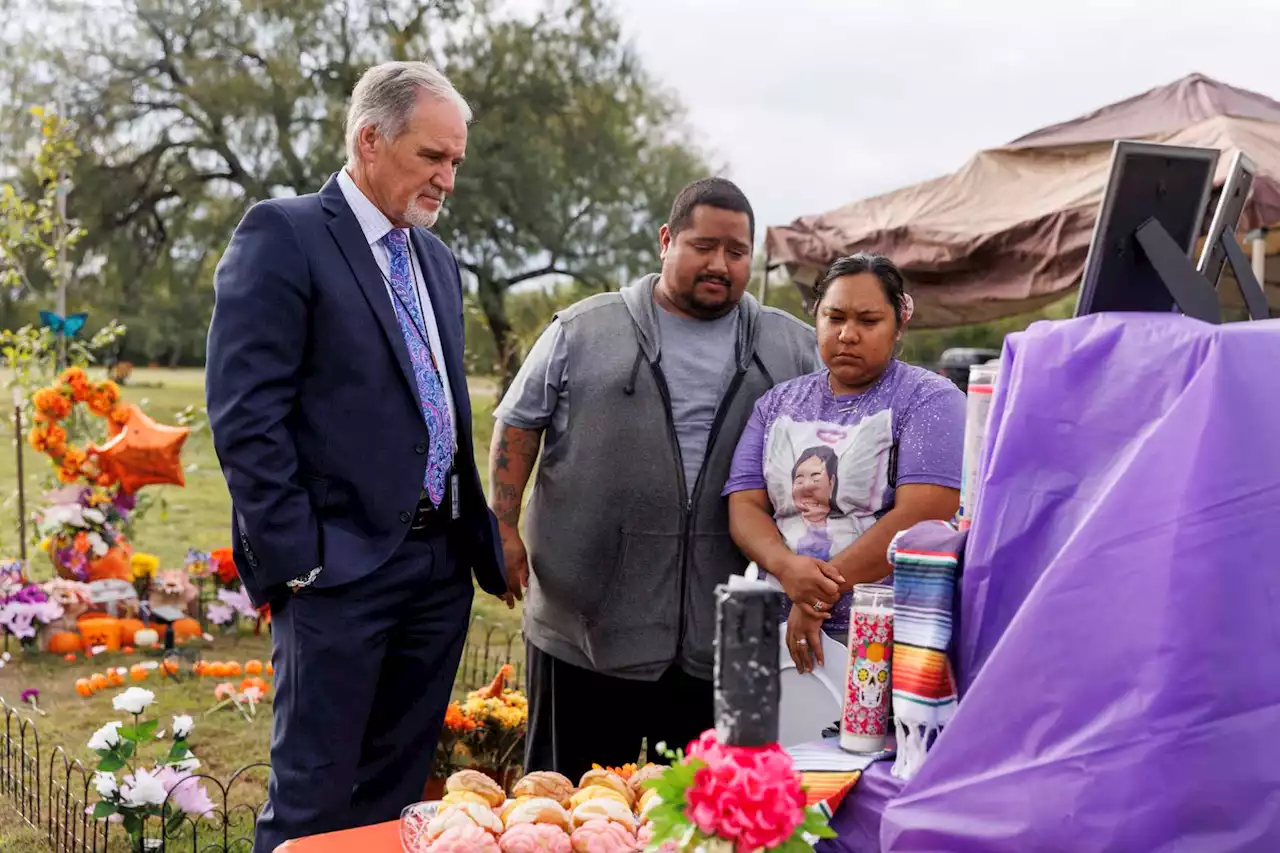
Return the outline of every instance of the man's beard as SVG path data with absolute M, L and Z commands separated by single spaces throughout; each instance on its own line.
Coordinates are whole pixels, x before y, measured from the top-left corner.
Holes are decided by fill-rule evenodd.
M 434 210 L 429 210 L 418 202 L 423 197 L 417 196 L 410 204 L 404 214 L 404 218 L 410 225 L 430 229 L 436 224 L 440 212 L 443 208 L 443 196 L 440 200 L 442 206 Z

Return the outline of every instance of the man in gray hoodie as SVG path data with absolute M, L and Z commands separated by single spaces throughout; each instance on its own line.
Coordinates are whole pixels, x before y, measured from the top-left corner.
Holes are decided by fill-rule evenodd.
M 619 766 L 636 760 L 646 737 L 651 751 L 660 740 L 680 748 L 712 725 L 713 589 L 748 563 L 730 540 L 726 501 L 720 497 L 736 443 L 757 399 L 774 384 L 817 369 L 814 331 L 787 313 L 762 306 L 748 294 L 755 219 L 746 196 L 730 181 L 710 177 L 684 188 L 659 232 L 663 272 L 643 277 L 620 292 L 592 296 L 559 313 L 536 343 L 495 414 L 497 422 L 490 454 L 490 503 L 497 517 L 512 593 L 518 598 L 528 586 L 524 618 L 530 707 L 525 770 L 556 770 L 576 779 L 594 763 Z M 536 461 L 538 473 L 526 523 L 528 550 L 519 533 L 522 497 Z

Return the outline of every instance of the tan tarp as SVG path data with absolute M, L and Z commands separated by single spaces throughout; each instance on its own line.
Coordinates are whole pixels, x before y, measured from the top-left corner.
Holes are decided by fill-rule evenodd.
M 917 306 L 916 327 L 943 327 L 988 321 L 1039 308 L 1059 298 L 1075 286 L 1084 266 L 1095 217 L 1109 172 L 1113 140 L 1141 139 L 1222 150 L 1214 186 L 1221 187 L 1234 152 L 1241 149 L 1258 165 L 1258 174 L 1240 223 L 1241 231 L 1280 224 L 1280 102 L 1196 74 L 1080 118 L 1032 133 L 1008 145 L 978 153 L 956 173 L 767 230 L 766 245 L 772 262 L 784 264 L 804 293 L 833 259 L 859 250 L 887 254 L 902 267 Z M 1268 258 L 1267 295 L 1273 307 L 1280 307 L 1280 258 Z M 1225 274 L 1221 287 L 1227 304 L 1240 304 L 1234 284 Z M 1269 250 L 1280 253 L 1280 233 L 1273 233 Z

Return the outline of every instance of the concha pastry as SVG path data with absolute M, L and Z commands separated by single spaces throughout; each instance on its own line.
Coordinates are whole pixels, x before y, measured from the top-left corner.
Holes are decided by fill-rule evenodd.
M 615 800 L 630 808 L 632 804 L 626 797 L 614 789 L 600 785 L 593 784 L 583 788 L 574 793 L 570 800 L 570 810 L 590 800 L 603 798 Z
M 603 820 L 592 820 L 574 831 L 571 837 L 573 853 L 632 853 L 636 848 L 636 838 L 632 833 L 616 823 Z
M 649 763 L 638 769 L 626 782 L 635 798 L 639 799 L 647 789 L 642 786 L 644 782 L 661 776 L 670 768 L 666 765 Z
M 645 814 L 654 806 L 654 800 L 661 801 L 657 791 L 650 789 L 644 791 L 640 798 L 638 805 L 638 810 L 641 815 Z
M 470 791 L 454 791 L 446 794 L 442 797 L 441 802 L 447 805 L 451 805 L 469 802 L 489 808 L 491 808 L 489 800 L 485 797 L 477 793 Z
M 594 786 L 603 786 L 617 791 L 625 797 L 628 805 L 634 804 L 634 797 L 626 781 L 613 772 L 602 769 L 593 769 L 586 772 L 580 780 L 579 789 Z
M 521 824 L 507 830 L 499 840 L 501 853 L 571 853 L 571 843 L 569 834 L 565 830 L 546 824 Z
M 569 800 L 574 791 L 574 785 L 569 779 L 561 774 L 551 771 L 535 771 L 526 775 L 516 782 L 512 789 L 512 796 L 517 798 L 522 797 L 547 797 L 555 800 L 563 806 L 568 806 Z
M 517 805 L 504 814 L 504 823 L 506 828 L 528 823 L 553 825 L 568 831 L 571 827 L 570 813 L 554 799 L 543 797 L 534 797 L 521 799 Z
M 645 796 L 641 798 L 639 809 L 639 820 L 643 823 L 648 821 L 650 812 L 654 808 L 662 803 L 662 799 L 658 796 L 656 791 L 647 791 Z
M 526 802 L 533 798 L 528 796 L 521 796 L 507 801 L 499 813 L 499 815 L 505 826 L 508 817 L 512 810 L 520 804 Z
M 602 798 L 588 801 L 576 807 L 572 812 L 572 823 L 575 828 L 579 827 L 592 820 L 602 820 L 614 822 L 625 828 L 630 832 L 634 832 L 637 826 L 637 822 L 630 808 L 614 799 Z
M 444 832 L 432 842 L 428 849 L 428 853 L 501 853 L 499 844 L 491 834 L 473 825 L 464 825 L 450 828 Z
M 478 771 L 467 769 L 458 771 L 451 775 L 446 782 L 446 789 L 447 793 L 464 792 L 470 792 L 478 794 L 487 800 L 489 805 L 494 808 L 502 806 L 506 799 L 505 793 L 500 785 L 488 776 Z
M 475 826 L 495 836 L 501 835 L 503 828 L 502 822 L 490 807 L 468 802 L 447 806 L 435 815 L 427 827 L 427 837 L 434 840 L 450 829 L 456 827 Z

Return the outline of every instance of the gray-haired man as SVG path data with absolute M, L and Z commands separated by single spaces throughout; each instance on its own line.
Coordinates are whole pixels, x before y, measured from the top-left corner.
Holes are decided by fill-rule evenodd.
M 233 544 L 238 571 L 254 603 L 271 603 L 276 680 L 269 802 L 259 821 L 254 850 L 269 853 L 287 839 L 393 819 L 422 793 L 465 639 L 475 576 L 486 592 L 507 594 L 492 516 L 487 508 L 473 457 L 470 408 L 463 366 L 462 296 L 457 264 L 450 250 L 430 232 L 465 153 L 470 110 L 441 73 L 423 63 L 391 63 L 368 70 L 353 92 L 348 119 L 348 164 L 316 194 L 261 202 L 246 212 L 217 270 L 207 363 L 207 392 L 213 437 L 233 503 Z

